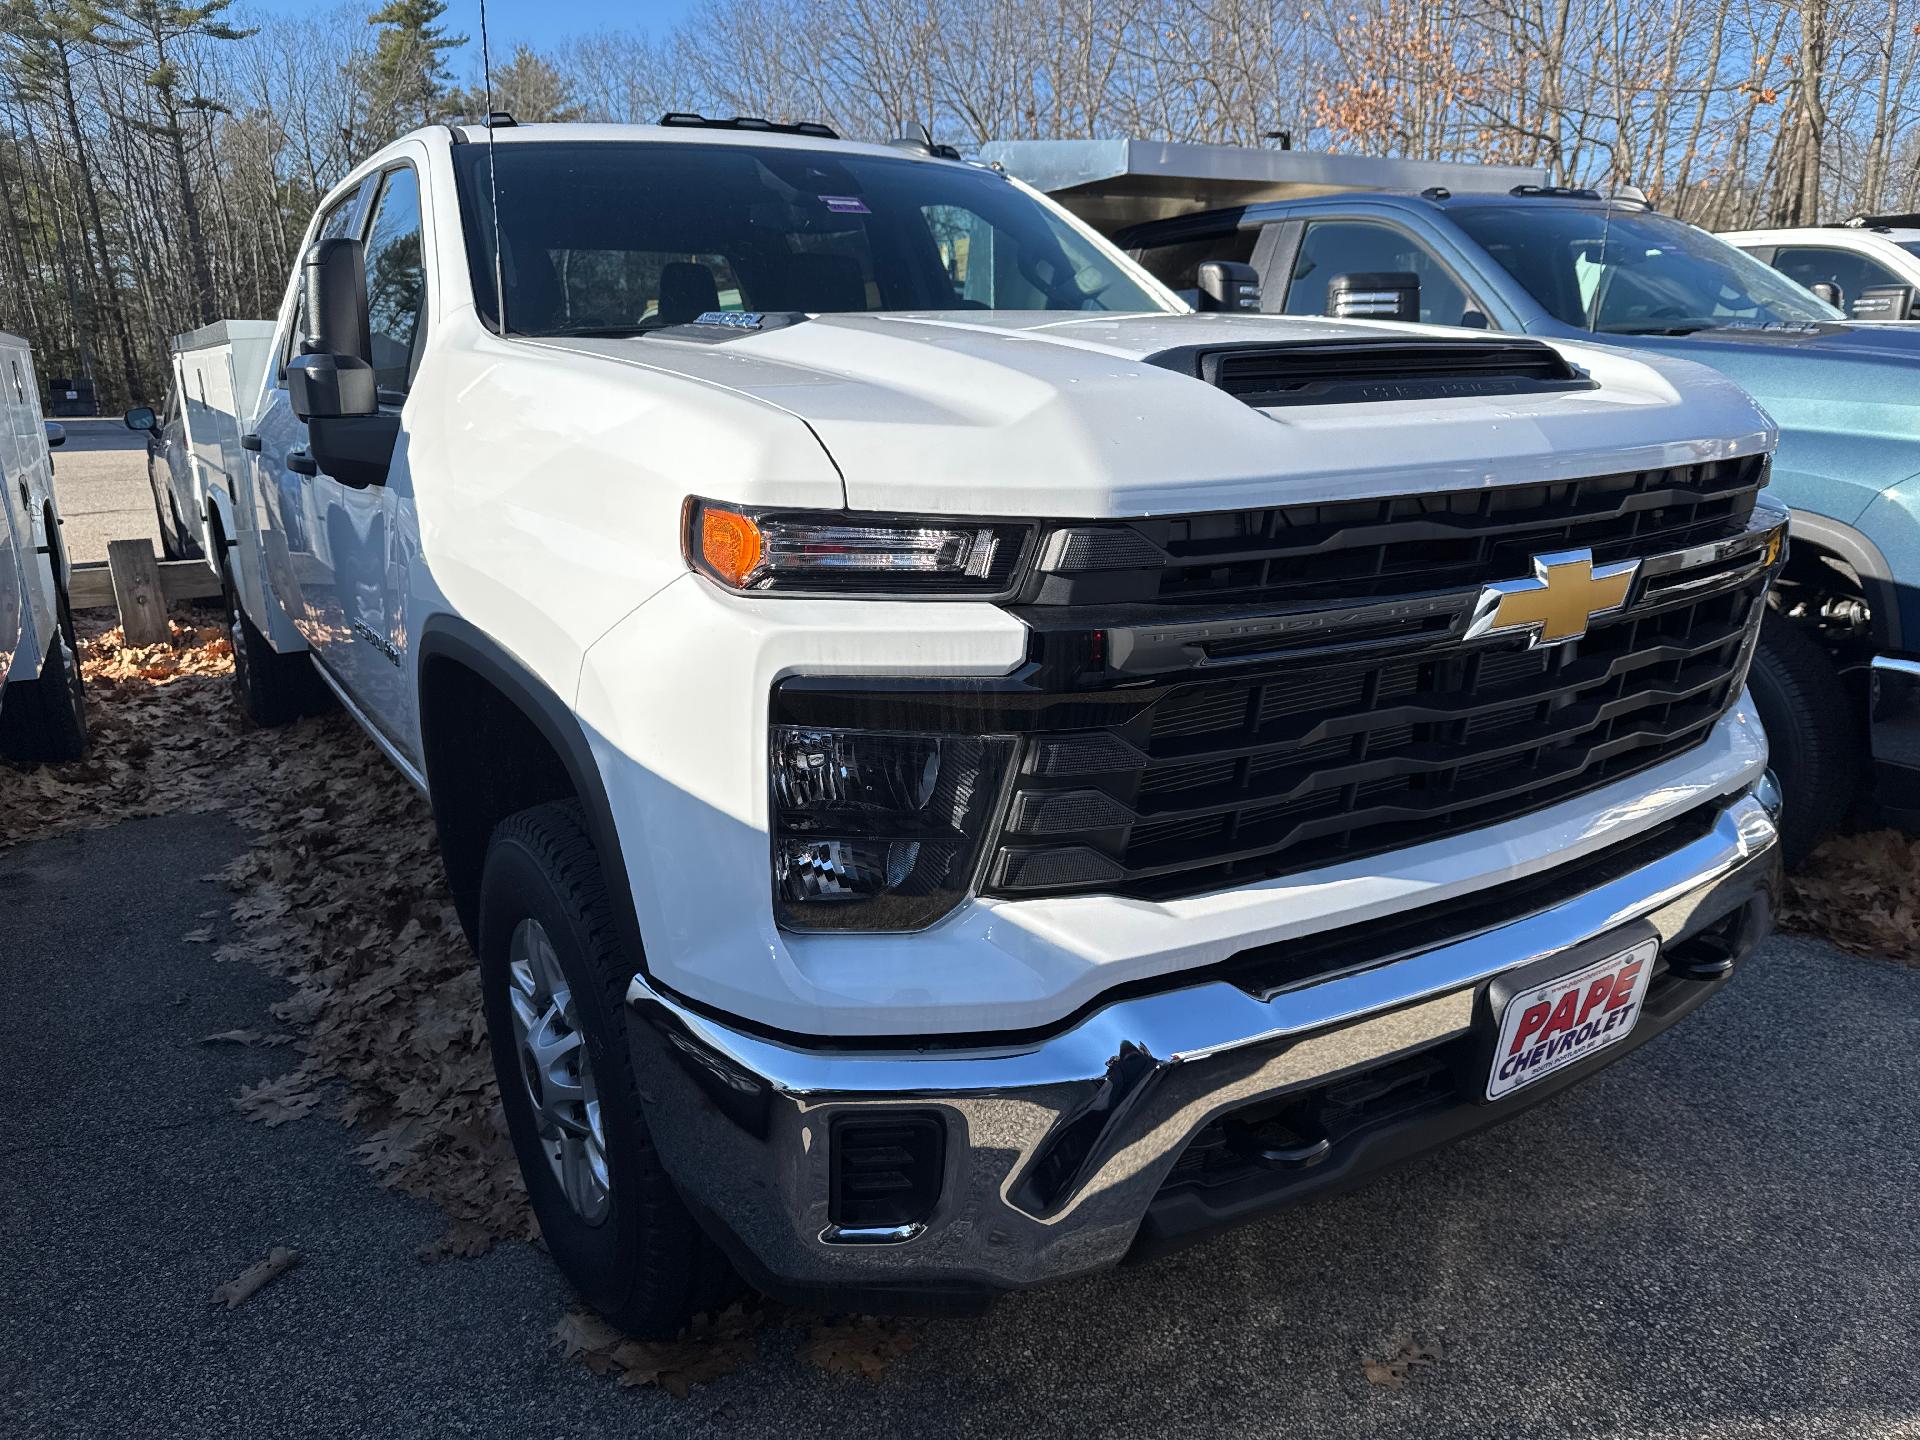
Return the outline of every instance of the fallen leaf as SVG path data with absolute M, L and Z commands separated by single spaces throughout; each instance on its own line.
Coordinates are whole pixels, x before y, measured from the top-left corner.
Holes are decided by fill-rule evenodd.
M 277 1246 L 272 1248 L 267 1256 L 246 1269 L 237 1277 L 218 1286 L 213 1293 L 209 1303 L 224 1304 L 231 1310 L 243 1304 L 259 1291 L 299 1265 L 303 1258 L 299 1252 Z

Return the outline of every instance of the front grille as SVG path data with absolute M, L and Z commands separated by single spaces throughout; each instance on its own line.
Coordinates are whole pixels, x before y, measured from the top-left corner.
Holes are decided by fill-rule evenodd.
M 1025 772 L 993 883 L 1003 893 L 1096 888 L 1156 899 L 1216 889 L 1450 835 L 1536 810 L 1657 763 L 1700 741 L 1738 693 L 1766 580 L 1763 575 L 1733 588 L 1596 625 L 1577 643 L 1533 649 L 1456 646 L 1404 657 L 1324 659 L 1224 680 L 1173 685 L 1124 729 L 1110 769 L 1050 776 L 1051 746 L 1081 737 L 1040 739 Z M 1095 814 L 1105 825 L 1041 850 L 1031 842 L 1073 828 L 1034 823 L 1052 813 Z
M 1765 457 L 1753 456 L 1672 468 L 1551 482 L 1306 505 L 1278 506 L 1073 527 L 1054 536 L 1046 549 L 1037 601 L 1044 605 L 1139 603 L 1208 606 L 1361 600 L 1494 582 L 1527 574 L 1535 554 L 1583 547 L 1592 549 L 1597 564 L 1683 548 L 1737 529 L 1751 513 L 1764 476 Z
M 787 723 L 1019 734 L 1022 745 L 999 830 L 983 859 L 979 889 L 1003 897 L 1104 893 L 1159 900 L 1234 887 L 1455 835 L 1540 810 L 1667 761 L 1701 742 L 1739 694 L 1778 556 L 1779 512 L 1755 509 L 1766 461 L 1752 456 L 1656 471 L 1429 495 L 1110 522 L 1066 522 L 1042 539 L 1037 570 L 1014 609 L 1032 628 L 1030 664 L 1003 680 L 785 681 L 776 691 L 776 718 Z M 1525 633 L 1468 635 L 1483 586 L 1530 577 L 1537 556 L 1584 547 L 1597 563 L 1641 562 L 1623 606 L 1593 617 L 1578 639 L 1534 647 Z

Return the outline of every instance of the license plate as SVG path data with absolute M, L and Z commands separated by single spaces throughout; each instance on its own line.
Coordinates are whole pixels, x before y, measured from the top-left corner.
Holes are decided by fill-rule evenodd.
M 1638 1020 L 1659 943 L 1651 938 L 1615 955 L 1514 995 L 1504 1009 L 1487 1090 L 1487 1099 L 1497 1100 L 1583 1060 L 1626 1038 Z

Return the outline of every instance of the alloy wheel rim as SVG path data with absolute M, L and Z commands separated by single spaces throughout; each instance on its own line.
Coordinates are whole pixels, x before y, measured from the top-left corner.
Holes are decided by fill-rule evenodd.
M 584 1037 L 576 1019 L 573 995 L 550 938 L 539 920 L 528 918 L 517 926 L 510 941 L 508 961 L 508 999 L 520 1072 L 531 1105 L 541 1148 L 568 1204 L 588 1225 L 600 1225 L 610 1209 L 611 1185 L 601 1104 Z

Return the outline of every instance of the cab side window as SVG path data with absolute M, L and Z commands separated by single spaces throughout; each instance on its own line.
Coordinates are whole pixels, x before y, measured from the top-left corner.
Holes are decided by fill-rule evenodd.
M 1849 310 L 1866 289 L 1879 286 L 1897 286 L 1905 283 L 1892 272 L 1868 257 L 1851 251 L 1827 247 L 1805 246 L 1801 247 L 1781 247 L 1775 254 L 1773 266 L 1797 283 L 1808 288 L 1817 283 L 1828 283 L 1839 287 L 1841 308 Z
M 1469 311 L 1480 313 L 1430 250 L 1411 236 L 1388 225 L 1366 221 L 1325 220 L 1308 223 L 1289 281 L 1284 310 L 1289 315 L 1325 315 L 1328 311 L 1328 293 L 1331 281 L 1343 275 L 1372 272 L 1412 272 L 1420 280 L 1420 319 L 1422 323 L 1461 326 Z
M 369 331 L 377 386 L 383 401 L 396 404 L 409 389 L 416 347 L 423 334 L 426 298 L 422 250 L 422 223 L 417 173 L 406 165 L 385 172 L 365 241 Z

